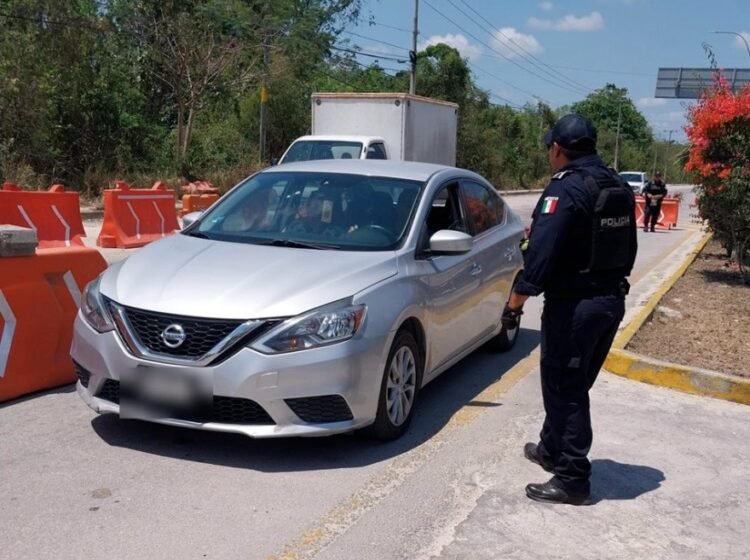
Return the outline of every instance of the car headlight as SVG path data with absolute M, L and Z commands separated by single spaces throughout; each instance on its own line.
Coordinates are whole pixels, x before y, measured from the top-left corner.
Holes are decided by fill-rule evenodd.
M 363 323 L 367 309 L 365 305 L 352 305 L 348 302 L 340 302 L 314 310 L 302 315 L 285 321 L 251 344 L 250 347 L 258 351 L 271 354 L 303 350 L 346 340 L 354 336 Z
M 99 290 L 101 275 L 88 284 L 84 290 L 81 303 L 81 308 L 82 314 L 87 323 L 98 332 L 103 333 L 110 331 L 115 328 L 109 313 L 105 307 L 102 297 Z

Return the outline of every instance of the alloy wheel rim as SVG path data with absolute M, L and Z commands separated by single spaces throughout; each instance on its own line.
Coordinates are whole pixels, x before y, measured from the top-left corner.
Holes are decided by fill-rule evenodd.
M 389 420 L 395 427 L 403 424 L 409 416 L 413 405 L 416 392 L 416 361 L 410 348 L 402 345 L 393 356 L 388 371 L 386 389 L 386 408 Z

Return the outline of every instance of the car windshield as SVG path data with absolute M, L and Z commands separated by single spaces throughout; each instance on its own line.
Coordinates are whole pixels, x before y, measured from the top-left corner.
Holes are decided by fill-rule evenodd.
M 620 174 L 623 179 L 628 182 L 642 182 L 643 180 L 643 175 L 639 173 L 622 173 Z
M 283 162 L 288 163 L 300 161 L 304 161 L 330 159 L 360 159 L 363 146 L 361 142 L 321 140 L 304 140 L 293 143 L 288 152 L 284 157 Z
M 418 181 L 351 174 L 310 172 L 278 172 L 260 172 L 246 180 L 228 194 L 193 226 L 184 230 L 186 235 L 231 242 L 317 249 L 332 249 L 352 251 L 378 251 L 396 249 L 406 234 L 424 183 Z

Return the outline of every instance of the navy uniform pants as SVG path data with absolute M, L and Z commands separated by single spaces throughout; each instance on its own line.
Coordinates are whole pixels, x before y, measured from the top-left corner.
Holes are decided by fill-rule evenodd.
M 624 296 L 604 296 L 587 299 L 547 299 L 544 305 L 541 334 L 541 375 L 543 402 L 546 415 L 540 437 L 538 451 L 542 459 L 554 465 L 554 483 L 573 492 L 590 492 L 591 465 L 587 457 L 592 443 L 589 392 L 607 355 L 624 314 Z
M 651 206 L 647 200 L 646 205 L 644 211 L 644 222 L 643 226 L 644 230 L 649 228 L 653 231 L 655 227 L 661 212 L 661 199 L 655 206 Z

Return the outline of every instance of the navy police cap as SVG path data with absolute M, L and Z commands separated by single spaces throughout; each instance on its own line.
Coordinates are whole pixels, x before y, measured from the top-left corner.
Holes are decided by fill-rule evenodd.
M 552 143 L 556 143 L 561 147 L 574 150 L 578 149 L 595 147 L 597 139 L 597 133 L 596 129 L 591 121 L 581 115 L 575 113 L 571 113 L 560 118 L 555 124 L 552 129 L 547 132 L 544 137 L 545 145 L 549 147 Z

